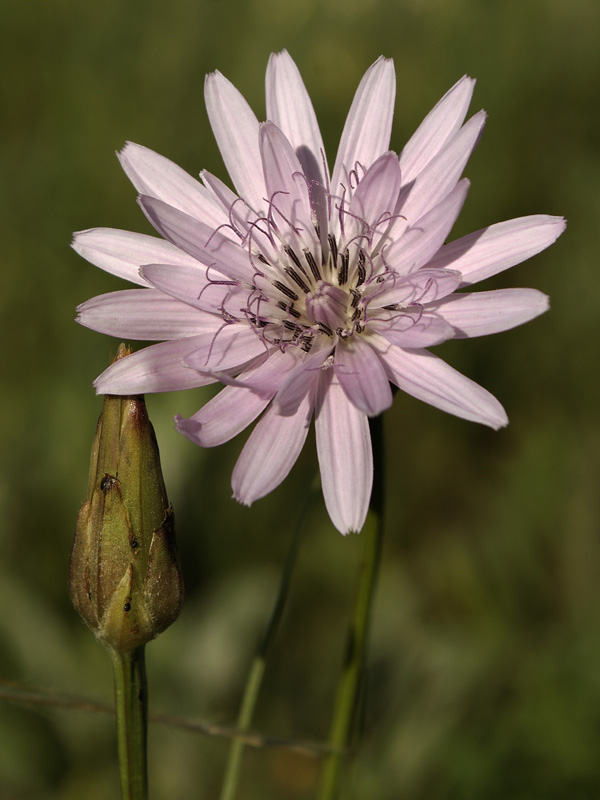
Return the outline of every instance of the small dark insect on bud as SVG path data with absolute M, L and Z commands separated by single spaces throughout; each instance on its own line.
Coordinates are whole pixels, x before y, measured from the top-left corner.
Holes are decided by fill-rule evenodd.
M 106 396 L 93 444 L 87 497 L 79 512 L 69 571 L 69 594 L 75 608 L 102 643 L 119 651 L 128 651 L 143 645 L 168 627 L 178 617 L 183 599 L 183 588 L 175 542 L 173 511 L 167 500 L 156 439 L 147 412 L 143 396 Z M 129 354 L 125 345 L 120 345 L 115 361 Z

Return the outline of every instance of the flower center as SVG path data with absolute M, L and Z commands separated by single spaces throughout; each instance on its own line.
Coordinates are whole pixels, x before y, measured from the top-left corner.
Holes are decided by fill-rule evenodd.
M 383 283 L 392 276 L 381 254 L 382 235 L 375 240 L 375 232 L 378 227 L 388 224 L 393 214 L 383 214 L 374 226 L 350 213 L 342 198 L 335 199 L 335 210 L 339 211 L 339 231 L 322 234 L 317 224 L 317 214 L 315 210 L 311 235 L 299 225 L 293 226 L 278 209 L 272 198 L 269 215 L 257 221 L 250 231 L 250 258 L 255 271 L 250 287 L 247 306 L 242 310 L 259 335 L 266 343 L 280 347 L 297 346 L 309 353 L 316 338 L 347 339 L 363 332 L 367 323 L 367 306 L 381 291 Z
M 311 323 L 317 323 L 330 334 L 346 329 L 348 318 L 347 312 L 348 304 L 348 296 L 345 290 L 330 284 L 323 280 L 319 280 L 315 290 L 306 296 L 306 316 Z

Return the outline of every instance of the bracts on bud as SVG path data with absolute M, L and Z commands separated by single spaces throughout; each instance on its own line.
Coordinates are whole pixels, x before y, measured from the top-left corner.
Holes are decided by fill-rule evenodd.
M 92 452 L 87 498 L 80 509 L 69 570 L 69 593 L 73 605 L 101 642 L 112 649 L 122 652 L 140 647 L 166 629 L 178 617 L 183 599 L 183 586 L 176 549 L 172 507 L 168 503 L 161 471 L 158 448 L 143 396 L 116 396 L 106 395 L 98 424 Z M 128 354 L 127 347 L 120 345 L 115 361 Z

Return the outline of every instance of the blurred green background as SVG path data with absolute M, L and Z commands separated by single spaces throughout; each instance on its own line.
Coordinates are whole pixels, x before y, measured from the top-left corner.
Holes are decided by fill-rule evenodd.
M 148 145 L 196 174 L 202 167 L 226 177 L 202 104 L 204 73 L 218 68 L 240 88 L 262 119 L 264 115 L 264 73 L 269 53 L 286 47 L 297 61 L 315 103 L 331 161 L 355 87 L 366 68 L 382 53 L 395 59 L 398 87 L 392 148 L 400 148 L 432 105 L 465 72 L 479 78 L 472 109 L 487 108 L 488 128 L 466 171 L 473 185 L 455 236 L 500 220 L 532 213 L 565 214 L 570 226 L 555 247 L 481 287 L 534 286 L 552 295 L 552 312 L 523 328 L 486 339 L 448 343 L 435 351 L 496 394 L 506 406 L 512 425 L 498 433 L 452 418 L 399 393 L 386 417 L 388 510 L 384 553 L 371 640 L 368 693 L 362 718 L 364 744 L 347 775 L 343 798 L 380 800 L 587 799 L 600 797 L 600 622 L 598 300 L 598 220 L 600 216 L 600 5 L 594 0 L 287 0 L 102 0 L 4 0 L 0 5 L 2 290 L 0 294 L 3 340 L 0 513 L 0 676 L 5 683 L 110 703 L 112 688 L 108 659 L 68 604 L 66 575 L 76 513 L 85 493 L 91 442 L 101 404 L 90 385 L 119 343 L 74 324 L 74 306 L 91 296 L 124 286 L 68 249 L 72 231 L 98 225 L 149 232 L 114 154 L 128 139 Z M 242 442 L 203 452 L 173 431 L 172 416 L 192 414 L 212 393 L 199 391 L 148 398 L 175 513 L 188 597 L 180 621 L 147 649 L 152 709 L 218 723 L 234 721 L 247 666 L 271 608 L 284 555 L 317 466 L 313 440 L 282 487 L 248 510 L 230 499 L 230 475 Z M 267 735 L 320 740 L 326 735 L 360 549 L 360 537 L 343 538 L 330 526 L 319 496 L 310 512 L 290 602 L 269 666 L 254 725 Z M 93 713 L 1 703 L 0 708 L 0 797 L 9 799 L 101 800 L 118 796 L 112 720 Z M 217 797 L 228 741 L 154 725 L 149 734 L 153 798 Z M 297 800 L 313 797 L 317 762 L 283 748 L 248 751 L 239 798 Z

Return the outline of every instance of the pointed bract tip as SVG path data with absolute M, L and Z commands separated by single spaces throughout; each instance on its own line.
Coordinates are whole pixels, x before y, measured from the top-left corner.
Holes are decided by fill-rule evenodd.
M 117 352 L 112 362 L 113 363 L 129 355 L 133 352 L 131 347 L 124 343 L 120 343 L 118 347 Z

